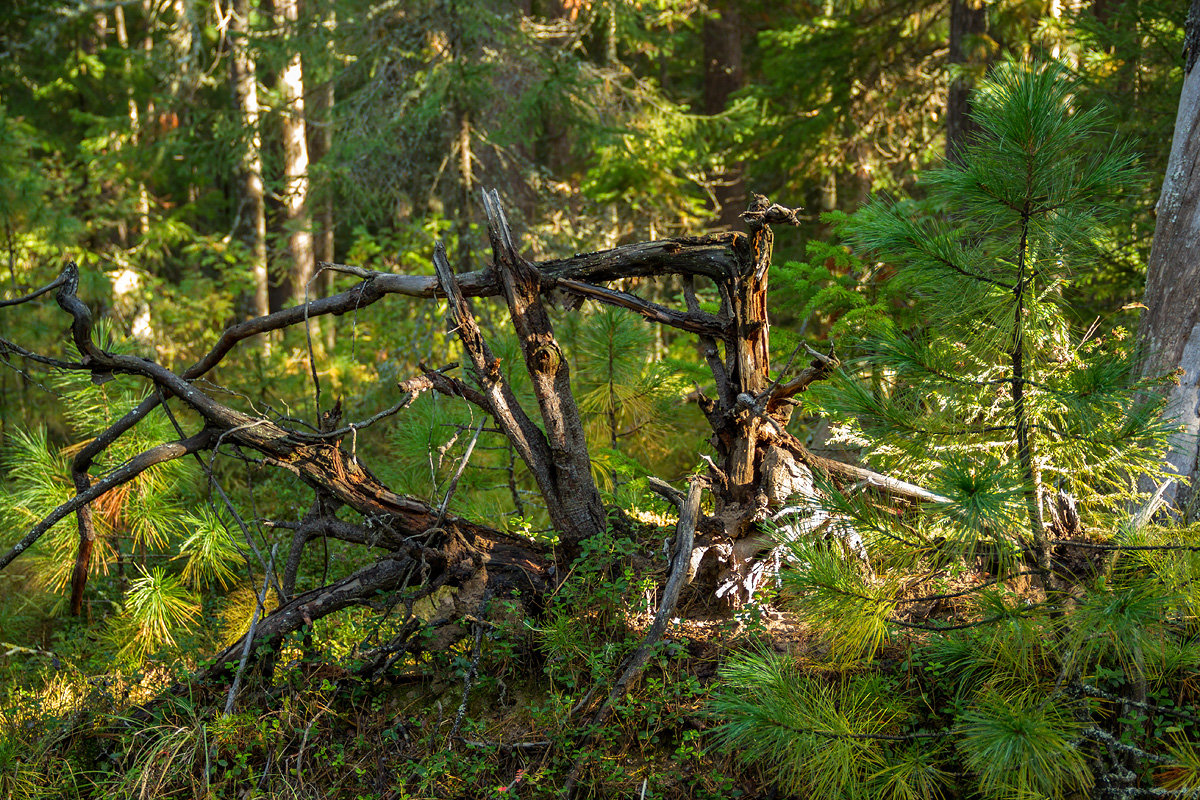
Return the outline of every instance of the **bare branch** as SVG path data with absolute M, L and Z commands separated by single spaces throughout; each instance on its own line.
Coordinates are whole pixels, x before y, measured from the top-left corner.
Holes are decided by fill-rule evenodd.
M 446 512 L 461 477 L 469 461 L 484 425 L 482 419 L 476 427 L 461 459 L 450 481 L 438 510 L 438 520 L 434 527 L 439 526 L 445 517 Z
M 412 566 L 424 564 L 430 575 L 423 585 L 427 589 L 444 584 L 460 587 L 479 577 L 484 579 L 477 591 L 496 596 L 521 588 L 536 595 L 546 591 L 551 578 L 540 553 L 527 542 L 483 526 L 457 526 L 460 536 L 439 549 L 423 548 L 401 541 L 394 547 L 399 555 L 385 558 L 361 568 L 346 578 L 293 597 L 260 621 L 254 640 L 273 649 L 281 638 L 327 615 L 351 606 L 375 602 L 380 595 L 402 588 L 414 573 Z M 243 636 L 220 653 L 212 666 L 200 672 L 197 677 L 202 680 L 226 679 L 230 676 L 245 643 Z
M 792 397 L 806 390 L 812 384 L 828 377 L 839 363 L 835 358 L 820 353 L 807 346 L 803 346 L 813 358 L 808 367 L 800 371 L 793 379 L 781 384 L 777 381 L 767 392 L 766 412 L 779 415 L 784 422 L 791 413 L 784 408 Z M 786 373 L 786 369 L 779 374 L 781 378 Z
M 641 243 L 539 263 L 538 270 L 545 278 L 547 291 L 560 279 L 580 281 L 605 281 L 631 277 L 671 274 L 702 275 L 720 279 L 735 263 L 734 246 L 743 234 L 723 233 L 699 237 L 685 237 Z M 182 374 L 187 379 L 195 378 L 211 370 L 237 343 L 250 337 L 304 323 L 306 318 L 349 313 L 368 306 L 390 294 L 421 298 L 445 296 L 436 277 L 395 274 L 370 270 L 350 265 L 320 262 L 319 267 L 357 276 L 363 279 L 361 283 L 342 292 L 233 325 L 224 331 L 211 351 Z M 466 297 L 494 296 L 502 293 L 494 271 L 490 269 L 456 275 L 459 291 Z M 47 289 L 59 286 L 58 280 Z
M 700 334 L 700 348 L 703 356 L 713 376 L 716 386 L 718 401 L 726 408 L 732 407 L 733 396 L 730 392 L 728 376 L 724 365 L 721 361 L 716 342 L 717 337 Z M 685 302 L 690 313 L 695 314 L 702 314 L 696 294 L 694 277 L 690 277 L 684 287 Z M 727 319 L 727 314 L 716 318 Z M 722 308 L 724 312 L 724 303 Z
M 54 368 L 66 370 L 77 370 L 85 368 L 81 362 L 69 362 L 35 353 L 27 350 L 4 338 L 0 338 L 0 355 L 6 362 L 8 354 L 14 354 L 22 357 Z
M 247 634 L 243 637 L 244 643 L 238 668 L 230 687 L 224 709 L 223 717 L 228 717 L 232 712 L 240 683 L 246 668 L 260 617 L 265 607 L 265 601 L 278 545 L 272 549 L 260 591 Z
M 680 312 L 659 304 L 651 302 L 630 293 L 606 288 L 568 279 L 561 279 L 556 283 L 557 287 L 575 295 L 633 311 L 650 321 L 692 332 L 711 338 L 722 338 L 725 334 L 725 327 L 719 318 L 714 315 L 701 312 Z
M 31 293 L 21 297 L 13 299 L 0 301 L 0 308 L 10 307 L 28 302 L 57 288 L 64 284 L 67 278 L 64 270 L 55 280 Z
M 548 472 L 549 448 L 544 436 L 522 408 L 500 370 L 498 361 L 483 338 L 470 307 L 459 289 L 459 284 L 446 257 L 444 246 L 439 242 L 435 247 L 433 259 L 437 274 L 448 297 L 449 309 L 454 328 L 474 368 L 479 383 L 483 390 L 483 396 L 478 398 L 513 444 L 534 475 L 542 489 L 552 488 Z M 438 380 L 427 373 L 431 380 Z
M 813 454 L 810 450 L 793 435 L 777 428 L 769 433 L 764 430 L 764 438 L 786 448 L 810 466 L 831 475 L 865 483 L 868 487 L 916 502 L 926 502 L 946 504 L 953 503 L 950 499 L 913 484 L 860 467 Z
M 649 488 L 665 500 L 678 508 L 682 510 L 686 498 L 685 494 L 661 479 L 652 476 L 647 479 Z
M 794 226 L 801 225 L 798 215 L 803 209 L 799 207 L 789 208 L 776 203 L 771 203 L 762 209 L 756 205 L 752 206 L 750 210 L 743 212 L 740 216 L 747 224 L 753 228 L 771 224 L 786 224 Z
M 397 589 L 409 571 L 410 560 L 406 558 L 388 558 L 369 565 L 341 580 L 294 597 L 260 621 L 254 638 L 263 644 L 272 645 L 282 637 L 324 616 L 353 605 L 361 604 L 378 593 Z M 232 673 L 246 644 L 249 633 L 228 646 L 217 656 L 213 665 L 195 676 L 200 680 L 209 680 L 222 678 Z
M 315 537 L 323 536 L 351 543 L 394 550 L 408 545 L 399 534 L 391 531 L 384 525 L 370 531 L 365 527 L 330 516 L 320 516 L 306 519 L 295 530 L 281 582 L 282 591 L 289 597 L 294 593 L 295 585 L 304 546 Z M 411 550 L 406 552 L 425 558 L 427 554 Z

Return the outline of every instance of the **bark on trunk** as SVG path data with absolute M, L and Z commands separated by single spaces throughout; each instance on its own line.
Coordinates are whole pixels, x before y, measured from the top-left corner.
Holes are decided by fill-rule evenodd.
M 571 390 L 568 364 L 553 334 L 552 326 L 540 297 L 544 278 L 538 269 L 519 255 L 496 192 L 484 193 L 495 265 L 538 404 L 544 429 L 539 429 L 521 407 L 481 333 L 440 245 L 433 258 L 440 285 L 450 298 L 452 329 L 456 331 L 472 364 L 478 385 L 484 390 L 481 399 L 473 401 L 491 414 L 528 466 L 543 495 L 552 522 L 561 533 L 565 551 L 573 557 L 583 540 L 605 531 L 606 517 L 601 498 L 590 473 L 590 461 L 583 424 Z M 467 396 L 462 386 L 455 392 Z
M 949 44 L 948 62 L 952 65 L 965 65 L 972 62 L 966 47 L 970 38 L 987 32 L 987 9 L 982 0 L 951 0 L 950 9 Z M 969 141 L 976 128 L 971 118 L 970 93 L 973 87 L 971 81 L 960 76 L 951 80 L 947 101 L 946 122 L 946 156 L 948 160 L 957 162 L 962 149 Z
M 296 305 L 305 302 L 307 285 L 314 272 L 314 260 L 311 218 L 308 203 L 309 188 L 308 171 L 309 161 L 306 137 L 304 89 L 303 71 L 300 52 L 295 52 L 278 78 L 283 107 L 281 121 L 284 156 L 284 213 L 291 261 L 286 288 Z M 276 11 L 281 25 L 290 30 L 296 27 L 299 17 L 298 0 L 277 0 Z
M 743 26 L 742 18 L 736 2 L 725 2 L 718 5 L 717 14 L 706 17 L 703 26 L 704 84 L 704 114 L 717 115 L 725 111 L 730 95 L 742 87 L 745 79 L 742 42 Z M 717 225 L 725 229 L 731 229 L 738 223 L 739 215 L 746 204 L 746 190 L 743 164 L 735 163 L 722 173 L 714 176 L 713 193 L 717 201 Z
M 332 149 L 332 111 L 335 99 L 333 79 L 326 79 L 314 94 L 317 106 L 316 115 L 317 122 L 312 137 L 313 159 L 316 163 L 325 158 Z M 317 227 L 316 257 L 318 263 L 333 263 L 335 256 L 335 224 L 333 191 L 326 180 L 323 190 L 318 192 L 318 203 L 314 221 Z M 332 352 L 336 342 L 335 321 L 330 317 L 321 323 L 327 352 Z M 326 297 L 333 293 L 334 273 L 327 270 L 319 277 L 319 296 Z
M 247 230 L 251 253 L 251 267 L 255 286 L 254 302 L 256 314 L 263 316 L 269 313 L 269 284 L 266 239 L 266 214 L 263 178 L 262 143 L 259 121 L 260 113 L 257 91 L 256 61 L 248 41 L 250 0 L 233 0 L 230 23 L 230 43 L 232 55 L 232 72 L 235 106 L 241 121 L 241 128 L 250 134 L 243 146 L 241 162 L 241 209 L 239 217 L 248 220 Z
M 122 5 L 116 5 L 113 9 L 116 33 L 119 45 L 127 53 L 122 64 L 129 84 L 130 60 L 128 54 L 130 46 L 124 11 Z M 143 236 L 147 235 L 149 224 L 149 214 L 148 195 L 145 183 L 139 180 L 136 187 L 137 198 L 136 209 L 139 226 L 138 232 Z M 140 141 L 142 128 L 140 113 L 135 96 L 130 92 L 127 102 L 130 125 L 131 144 L 135 145 Z
M 1200 283 L 1200 263 L 1193 252 L 1200 233 L 1200 70 L 1193 69 L 1200 50 L 1200 0 L 1193 0 L 1188 17 L 1185 44 L 1185 75 L 1166 174 L 1157 208 L 1157 221 L 1150 259 L 1144 301 L 1147 309 L 1141 321 L 1139 336 L 1147 355 L 1143 372 L 1148 375 L 1178 370 L 1178 383 L 1169 388 L 1166 414 L 1181 425 L 1183 430 L 1174 440 L 1167 458 L 1168 468 L 1177 478 L 1163 496 L 1185 515 L 1191 518 L 1200 438 L 1200 297 L 1195 289 Z

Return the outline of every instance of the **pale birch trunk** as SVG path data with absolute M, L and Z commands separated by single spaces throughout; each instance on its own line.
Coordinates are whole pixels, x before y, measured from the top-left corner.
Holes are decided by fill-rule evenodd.
M 304 303 L 308 283 L 314 272 L 313 240 L 308 202 L 309 187 L 308 174 L 308 151 L 306 139 L 303 72 L 300 52 L 296 52 L 290 58 L 279 79 L 279 85 L 283 106 L 281 125 L 284 149 L 284 196 L 283 201 L 291 262 L 288 284 L 292 298 L 296 303 Z M 288 29 L 295 28 L 299 18 L 298 0 L 278 0 L 276 8 L 280 23 Z
M 1193 0 L 1187 23 L 1185 75 L 1165 178 L 1157 207 L 1157 221 L 1149 264 L 1144 302 L 1147 307 L 1138 333 L 1146 352 L 1145 373 L 1154 375 L 1177 369 L 1179 382 L 1169 388 L 1166 414 L 1182 425 L 1182 432 L 1174 438 L 1166 462 L 1177 479 L 1163 497 L 1188 517 L 1197 473 L 1197 460 L 1200 431 L 1200 293 L 1200 259 L 1196 259 L 1195 248 L 1200 238 L 1200 73 L 1193 68 L 1200 51 L 1200 0 Z
M 269 313 L 269 287 L 266 236 L 266 221 L 259 105 L 257 93 L 256 62 L 247 40 L 249 29 L 249 0 L 234 0 L 231 10 L 230 27 L 233 70 L 234 96 L 242 126 L 249 134 L 242 153 L 241 168 L 242 212 L 249 217 L 249 239 L 255 291 L 255 312 L 262 317 Z

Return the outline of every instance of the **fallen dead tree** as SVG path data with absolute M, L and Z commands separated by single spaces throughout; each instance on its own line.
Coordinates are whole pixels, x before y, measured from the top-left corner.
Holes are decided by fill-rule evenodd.
M 605 532 L 607 515 L 592 476 L 584 429 L 571 386 L 570 367 L 556 339 L 543 297 L 552 291 L 637 312 L 648 321 L 694 334 L 713 378 L 709 390 L 697 393 L 718 458 L 708 463 L 714 513 L 697 523 L 688 576 L 706 572 L 715 591 L 735 605 L 750 597 L 765 575 L 759 555 L 769 544 L 761 525 L 787 503 L 813 497 L 813 471 L 911 501 L 941 500 L 920 487 L 811 454 L 786 428 L 795 396 L 830 373 L 837 361 L 818 353 L 796 374 L 771 373 L 767 298 L 774 225 L 796 224 L 795 211 L 757 197 L 744 216 L 749 232 L 666 239 L 534 264 L 521 256 L 496 192 L 484 194 L 493 259 L 483 271 L 455 275 L 440 244 L 433 252 L 435 277 L 399 275 L 335 263 L 321 267 L 357 277 L 359 282 L 344 292 L 230 326 L 206 356 L 179 373 L 146 358 L 107 352 L 96 343 L 91 311 L 77 295 L 79 272 L 72 263 L 47 287 L 3 304 L 15 306 L 51 291 L 71 320 L 71 337 L 82 358 L 74 362 L 24 350 L 16 342 L 0 341 L 4 349 L 59 369 L 88 371 L 97 382 L 119 373 L 143 378 L 151 389 L 146 399 L 78 452 L 71 467 L 77 496 L 37 525 L 0 562 L 2 570 L 63 516 L 76 512 L 79 542 L 71 595 L 72 611 L 81 612 L 95 533 L 89 504 L 154 464 L 224 447 L 256 453 L 262 465 L 291 472 L 314 490 L 312 508 L 294 527 L 277 609 L 256 624 L 255 641 L 272 646 L 323 616 L 408 586 L 412 598 L 450 587 L 456 612 L 474 614 L 483 598 L 507 595 L 517 589 L 535 602 L 566 570 L 536 545 L 391 491 L 356 455 L 358 432 L 387 414 L 398 413 L 421 392 L 435 391 L 481 408 L 507 438 L 532 475 L 560 541 L 556 556 L 569 565 L 584 540 Z M 393 295 L 447 300 L 449 328 L 462 345 L 465 376 L 428 368 L 400 385 L 401 396 L 394 407 L 370 420 L 342 425 L 339 407 L 326 411 L 320 431 L 297 430 L 222 403 L 196 383 L 243 341 L 323 316 L 350 313 Z M 158 407 L 184 406 L 201 419 L 201 429 L 188 435 L 172 414 L 180 439 L 155 447 L 96 482 L 89 472 L 98 455 Z M 317 534 L 382 551 L 381 558 L 340 581 L 293 596 L 297 568 L 305 546 Z M 538 408 L 522 407 L 477 323 L 469 298 L 502 298 L 517 336 Z M 672 308 L 605 284 L 629 277 L 656 278 L 671 275 L 685 279 L 686 309 Z M 722 301 L 716 314 L 700 309 L 695 281 L 713 281 Z M 244 645 L 239 641 L 218 657 L 207 677 L 224 676 Z M 335 516 L 343 505 L 363 515 L 359 525 Z

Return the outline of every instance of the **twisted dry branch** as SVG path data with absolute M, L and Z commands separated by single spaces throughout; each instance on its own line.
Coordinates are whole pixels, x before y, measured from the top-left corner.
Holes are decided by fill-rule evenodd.
M 341 445 L 343 437 L 404 408 L 421 391 L 432 390 L 462 398 L 486 411 L 530 469 L 569 558 L 583 538 L 605 530 L 605 513 L 593 479 L 582 422 L 571 390 L 569 367 L 557 342 L 542 296 L 553 289 L 636 312 L 650 321 L 698 335 L 716 384 L 716 400 L 701 400 L 723 463 L 718 505 L 733 509 L 731 534 L 759 516 L 754 504 L 756 471 L 763 443 L 781 444 L 811 466 L 923 503 L 944 499 L 910 484 L 815 456 L 784 430 L 793 396 L 829 373 L 833 363 L 819 360 L 788 382 L 770 376 L 765 293 L 773 240 L 769 224 L 794 224 L 796 212 L 757 197 L 746 217 L 751 232 L 660 240 L 535 263 L 520 256 L 496 191 L 484 195 L 494 262 L 483 271 L 455 274 L 440 243 L 434 250 L 434 276 L 401 275 L 324 262 L 321 267 L 357 277 L 359 282 L 343 292 L 229 326 L 204 356 L 179 374 L 150 359 L 108 352 L 95 344 L 91 311 L 78 297 L 79 271 L 73 262 L 50 285 L 0 306 L 19 305 L 54 290 L 57 303 L 71 318 L 71 337 L 82 358 L 76 363 L 38 357 L 55 368 L 89 371 L 97 382 L 121 373 L 149 380 L 156 390 L 76 454 L 71 468 L 77 495 L 36 525 L 0 561 L 2 569 L 68 513 L 78 511 L 80 544 L 72 593 L 72 608 L 80 610 L 94 530 L 87 504 L 159 462 L 222 445 L 261 453 L 260 463 L 291 471 L 333 505 L 342 504 L 381 524 L 369 530 L 327 520 L 296 535 L 285 569 L 293 584 L 300 553 L 313 532 L 388 549 L 391 555 L 342 582 L 324 588 L 321 603 L 294 598 L 259 624 L 260 636 L 295 630 L 295 619 L 313 618 L 402 581 L 418 562 L 427 578 L 461 587 L 481 578 L 492 594 L 523 582 L 536 588 L 548 584 L 545 553 L 534 545 L 464 519 L 443 514 L 421 501 L 393 492 Z M 243 341 L 323 316 L 353 313 L 391 295 L 447 299 L 451 328 L 461 342 L 472 383 L 422 366 L 423 373 L 400 385 L 406 396 L 391 409 L 361 423 L 309 433 L 233 409 L 195 385 Z M 152 448 L 93 484 L 89 472 L 99 455 L 161 405 L 175 399 L 204 419 L 201 433 Z M 538 421 L 519 403 L 475 321 L 469 297 L 501 297 L 507 305 L 536 401 Z M 687 278 L 686 311 L 676 310 L 599 283 L 625 278 L 676 275 Z M 719 314 L 702 312 L 691 284 L 699 277 L 714 281 L 723 298 Z M 427 546 L 413 550 L 412 538 L 420 534 Z M 4 342 L 4 352 L 28 353 Z

